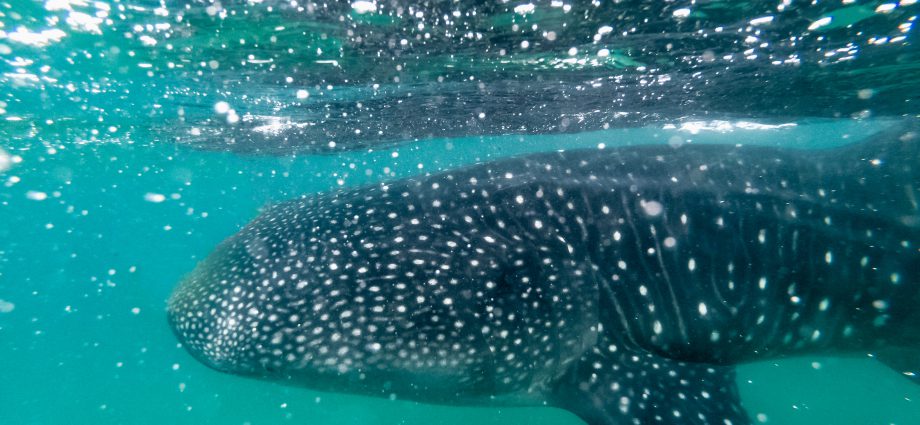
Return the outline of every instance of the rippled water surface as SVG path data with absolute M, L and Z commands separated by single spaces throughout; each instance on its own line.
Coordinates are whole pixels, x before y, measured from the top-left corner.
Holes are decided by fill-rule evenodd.
M 449 407 L 320 392 L 220 374 L 198 363 L 180 347 L 165 321 L 165 302 L 174 285 L 219 242 L 253 218 L 263 206 L 297 196 L 438 171 L 528 152 L 651 144 L 751 144 L 808 150 L 859 142 L 918 118 L 920 59 L 915 28 L 920 6 L 916 1 L 714 1 L 348 1 L 0 0 L 0 422 L 14 424 L 98 423 L 521 424 L 578 424 L 580 419 L 565 411 L 546 408 Z M 920 388 L 867 356 L 844 358 L 808 357 L 742 365 L 737 378 L 744 404 L 754 421 L 781 424 L 908 424 L 920 421 Z

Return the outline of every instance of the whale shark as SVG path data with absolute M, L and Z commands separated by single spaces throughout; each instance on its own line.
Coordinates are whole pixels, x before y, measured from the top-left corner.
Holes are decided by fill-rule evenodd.
M 180 342 L 197 360 L 218 371 L 322 390 L 454 405 L 553 406 L 571 411 L 590 425 L 666 423 L 751 424 L 739 396 L 733 367 L 740 363 L 808 354 L 849 356 L 871 354 L 911 380 L 920 375 L 920 152 L 916 120 L 864 142 L 825 150 L 726 145 L 643 146 L 534 153 L 432 174 L 305 196 L 271 206 L 220 245 L 178 284 L 167 305 L 168 321 Z

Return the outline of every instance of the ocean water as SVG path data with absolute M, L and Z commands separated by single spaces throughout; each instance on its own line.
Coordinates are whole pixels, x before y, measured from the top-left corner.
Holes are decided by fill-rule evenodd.
M 530 152 L 650 144 L 754 144 L 810 151 L 855 143 L 918 117 L 920 66 L 913 26 L 920 8 L 914 1 L 588 2 L 270 2 L 19 0 L 0 4 L 0 424 L 204 423 L 213 424 L 579 424 L 577 416 L 559 409 L 439 406 L 316 391 L 218 373 L 197 362 L 179 346 L 165 318 L 165 303 L 175 284 L 216 246 L 269 205 L 298 196 L 432 172 Z M 839 358 L 809 356 L 740 365 L 737 376 L 743 404 L 756 422 L 780 424 L 920 424 L 920 388 L 867 355 Z

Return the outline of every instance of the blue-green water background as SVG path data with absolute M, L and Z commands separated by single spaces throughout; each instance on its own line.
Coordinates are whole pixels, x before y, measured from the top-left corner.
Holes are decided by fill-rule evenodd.
M 780 15 L 774 2 L 702 2 L 684 19 L 680 3 L 628 1 L 621 9 L 573 19 L 552 8 L 525 14 L 499 10 L 482 21 L 467 22 L 472 31 L 493 31 L 465 45 L 438 31 L 427 45 L 416 22 L 397 14 L 347 15 L 340 27 L 334 13 L 302 21 L 280 3 L 227 2 L 229 14 L 205 12 L 208 1 L 104 2 L 15 0 L 0 3 L 0 415 L 1 424 L 120 424 L 124 423 L 251 424 L 578 424 L 577 417 L 551 408 L 460 408 L 323 393 L 217 373 L 196 362 L 177 343 L 165 322 L 165 301 L 176 282 L 223 239 L 235 232 L 267 204 L 305 194 L 439 170 L 527 152 L 650 143 L 741 143 L 816 150 L 862 140 L 916 112 L 920 59 L 908 36 L 918 8 L 912 3 L 879 12 L 885 1 L 800 3 Z M 872 359 L 806 357 L 739 366 L 738 380 L 744 405 L 756 421 L 778 424 L 920 424 L 920 389 Z M 248 129 L 282 118 L 295 123 L 320 122 L 311 129 L 257 137 Z M 632 35 L 615 39 L 593 38 L 599 26 L 610 23 Z M 243 118 L 235 126 L 213 108 L 223 100 Z M 38 42 L 35 33 L 60 28 L 64 36 Z M 380 32 L 407 34 L 392 49 Z M 555 46 L 534 27 L 559 30 Z M 778 15 L 770 26 L 747 24 L 766 14 Z M 437 117 L 437 126 L 403 119 Z M 763 123 L 766 127 L 727 125 L 746 120 Z M 535 41 L 524 51 L 516 51 L 525 37 Z M 628 7 L 658 3 L 660 11 Z M 392 112 L 396 104 L 410 105 L 409 111 Z M 310 91 L 308 100 L 295 95 L 299 88 Z M 708 31 L 709 39 L 685 36 Z M 827 17 L 831 24 L 810 28 Z M 611 51 L 598 62 L 599 49 Z

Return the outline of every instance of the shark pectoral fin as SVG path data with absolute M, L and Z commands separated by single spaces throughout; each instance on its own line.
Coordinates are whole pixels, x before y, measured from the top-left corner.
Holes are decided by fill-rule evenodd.
M 881 350 L 875 353 L 875 357 L 884 364 L 920 386 L 920 348 L 889 347 Z
M 677 361 L 643 351 L 630 352 L 610 346 L 610 349 L 595 349 L 573 364 L 552 390 L 551 401 L 555 406 L 571 411 L 590 425 L 652 424 L 708 424 L 733 425 L 750 424 L 751 420 L 741 405 L 733 367 Z

